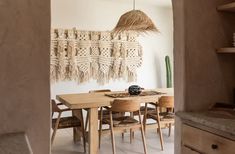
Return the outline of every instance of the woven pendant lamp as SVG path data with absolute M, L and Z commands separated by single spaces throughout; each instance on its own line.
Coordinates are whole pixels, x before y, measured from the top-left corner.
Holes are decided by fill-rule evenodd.
M 133 0 L 133 10 L 127 12 L 121 16 L 116 26 L 113 31 L 115 33 L 120 33 L 124 31 L 134 31 L 138 33 L 156 32 L 160 32 L 159 31 L 156 26 L 155 26 L 153 22 L 143 11 L 139 10 L 135 10 L 135 0 Z

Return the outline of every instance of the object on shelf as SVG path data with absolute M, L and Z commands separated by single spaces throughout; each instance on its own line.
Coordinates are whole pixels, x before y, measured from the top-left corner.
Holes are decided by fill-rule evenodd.
M 235 87 L 233 90 L 233 102 L 235 105 Z
M 231 2 L 233 3 L 230 3 L 223 5 L 217 7 L 217 10 L 220 11 L 234 12 L 235 12 L 235 2 Z
M 235 33 L 233 33 L 233 47 L 235 47 Z
M 227 47 L 225 48 L 221 48 L 217 49 L 217 53 L 235 53 L 235 47 Z
M 234 110 L 235 113 L 235 105 L 233 104 L 218 102 L 217 103 L 213 104 L 211 108 L 210 109 L 210 110 L 217 109 L 223 109 Z
M 208 114 L 213 115 L 216 117 L 223 118 L 228 118 L 235 119 L 235 105 L 233 104 L 225 103 L 217 102 L 219 103 L 215 103 L 209 110 Z

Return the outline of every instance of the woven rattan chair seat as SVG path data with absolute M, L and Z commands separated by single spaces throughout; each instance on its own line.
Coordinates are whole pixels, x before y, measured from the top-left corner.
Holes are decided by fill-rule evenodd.
M 170 120 L 168 121 L 174 120 L 175 116 L 175 114 L 170 112 L 163 112 L 159 114 L 161 122 L 162 121 L 167 121 Z M 155 112 L 151 112 L 147 114 L 147 117 L 150 118 L 157 120 L 157 113 Z
M 64 118 L 60 118 L 59 125 L 58 124 L 58 129 L 66 128 L 75 127 L 80 127 L 81 125 L 81 124 L 80 120 L 75 117 L 62 117 Z M 54 129 L 55 127 L 56 119 L 52 119 L 52 128 Z
M 140 109 L 141 115 L 144 115 L 145 111 L 145 106 L 141 106 Z M 157 109 L 153 107 L 147 107 L 147 112 L 151 111 L 155 111 Z M 135 115 L 138 115 L 138 111 L 132 113 Z
M 139 123 L 137 120 L 129 116 L 125 116 L 121 117 L 113 117 L 113 123 L 114 127 L 118 127 L 129 126 L 135 125 Z M 103 118 L 103 123 L 108 124 L 110 124 L 110 120 L 109 118 L 105 118 L 104 120 Z

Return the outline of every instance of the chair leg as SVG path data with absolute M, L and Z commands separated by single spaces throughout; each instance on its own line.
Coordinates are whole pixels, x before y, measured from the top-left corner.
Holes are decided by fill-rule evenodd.
M 147 154 L 147 151 L 146 142 L 145 136 L 142 124 L 141 127 L 141 132 L 142 138 L 144 149 L 145 154 Z
M 112 112 L 110 112 L 110 128 L 111 132 L 112 146 L 113 154 L 116 154 L 115 141 L 114 134 L 113 123 L 112 116 Z
M 122 140 L 124 140 L 124 133 L 122 133 Z
M 99 149 L 101 145 L 102 129 L 102 125 L 103 113 L 103 109 L 101 106 L 100 111 L 101 111 L 100 116 L 99 130 Z
M 141 128 L 140 126 L 142 138 L 144 149 L 144 153 L 147 154 L 147 149 L 146 142 L 145 135 L 142 122 L 141 120 L 140 111 L 139 112 L 139 116 L 140 124 Z
M 89 111 L 87 111 L 87 114 L 85 124 L 85 131 L 87 131 L 89 118 Z
M 79 142 L 79 139 L 78 135 L 79 137 L 78 132 L 78 128 L 74 127 L 73 130 L 73 140 L 75 144 L 78 140 Z
M 170 137 L 171 136 L 171 132 L 172 124 L 170 122 L 169 127 L 169 131 L 168 136 Z
M 133 137 L 131 136 L 133 136 L 132 129 L 130 129 L 130 145 L 132 142 Z
M 130 145 L 132 142 L 133 136 L 133 132 L 131 128 L 130 130 Z M 130 117 L 134 118 L 133 112 L 131 112 L 130 115 Z
M 146 133 L 146 128 L 147 114 L 147 103 L 145 103 L 145 108 L 143 120 L 143 125 L 144 133 Z
M 53 144 L 56 133 L 56 132 L 58 128 L 61 115 L 61 112 L 59 112 L 59 114 L 55 124 L 55 129 L 54 127 L 51 139 L 51 146 Z
M 83 115 L 82 115 L 82 110 L 80 109 L 79 110 L 72 110 L 72 116 L 74 116 L 77 117 L 80 120 L 81 123 L 81 127 L 75 127 L 73 128 L 73 141 L 74 141 L 74 143 L 78 142 L 78 141 L 81 141 L 81 137 L 82 137 L 81 134 L 79 133 L 79 131 L 82 132 L 82 129 L 84 129 L 84 125 L 82 126 L 83 123 Z M 80 128 L 83 127 L 83 128 Z
M 86 132 L 84 128 L 84 123 L 82 110 L 80 110 L 79 114 L 80 112 L 80 116 L 81 120 L 80 118 L 81 124 L 82 134 L 83 144 L 85 154 L 86 152 Z
M 157 131 L 159 135 L 160 139 L 161 147 L 162 152 L 164 149 L 163 143 L 164 145 L 163 141 L 162 132 L 161 128 L 160 123 L 161 122 L 157 121 L 158 125 Z

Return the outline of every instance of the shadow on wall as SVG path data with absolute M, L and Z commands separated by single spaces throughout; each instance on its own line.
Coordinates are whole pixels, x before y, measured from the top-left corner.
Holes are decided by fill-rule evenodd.
M 161 75 L 159 75 L 160 72 L 164 72 L 162 69 L 160 62 L 161 61 L 158 55 L 156 53 L 154 59 L 154 64 L 156 68 L 157 71 L 155 71 L 157 78 L 156 78 L 158 85 L 155 86 L 161 87 L 165 87 L 165 85 L 163 85 L 164 81 L 165 80 L 163 80 Z

